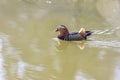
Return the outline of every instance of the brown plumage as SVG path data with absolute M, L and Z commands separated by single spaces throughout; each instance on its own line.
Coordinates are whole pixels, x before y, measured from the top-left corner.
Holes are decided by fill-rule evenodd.
M 93 33 L 91 31 L 87 31 L 83 28 L 81 28 L 78 32 L 74 32 L 70 33 L 69 32 L 66 26 L 62 25 L 61 25 L 57 27 L 56 32 L 58 32 L 58 38 L 62 40 L 71 41 L 73 41 L 86 40 L 88 35 L 89 36 Z

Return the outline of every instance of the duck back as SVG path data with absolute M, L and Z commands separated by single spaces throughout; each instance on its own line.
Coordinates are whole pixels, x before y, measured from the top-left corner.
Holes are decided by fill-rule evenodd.
M 74 41 L 85 40 L 85 37 L 80 34 L 77 32 L 72 32 L 74 33 L 70 33 L 69 36 L 69 41 Z
M 86 40 L 88 35 L 89 36 L 93 33 L 90 31 L 86 31 L 85 35 L 82 35 L 77 32 L 73 32 L 68 34 L 69 35 L 58 37 L 58 38 L 62 40 L 71 41 L 75 41 Z
M 86 38 L 77 32 L 73 32 L 71 33 L 67 34 L 69 35 L 58 37 L 58 38 L 62 40 L 71 41 L 76 41 L 85 40 Z

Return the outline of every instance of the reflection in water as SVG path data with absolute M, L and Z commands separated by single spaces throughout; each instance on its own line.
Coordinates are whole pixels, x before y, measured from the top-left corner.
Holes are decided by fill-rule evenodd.
M 82 41 L 78 46 L 82 51 L 85 47 L 85 44 L 83 43 L 86 43 Z
M 120 80 L 120 75 L 119 77 L 120 73 L 120 60 L 119 62 L 120 57 L 118 55 L 115 62 L 115 65 L 117 66 L 114 67 L 113 72 L 113 80 Z
M 80 59 L 80 58 L 82 58 L 83 55 L 79 55 L 79 59 L 77 59 L 78 57 L 75 57 L 76 59 L 74 59 L 74 56 L 77 55 L 74 52 L 72 52 L 72 50 L 71 50 L 71 53 L 73 53 L 74 55 L 72 55 L 72 57 L 70 56 L 70 53 L 66 53 L 69 54 L 69 55 L 67 55 L 66 59 L 62 58 L 61 59 L 64 59 L 63 61 L 64 61 L 63 64 L 64 65 L 64 62 L 65 62 L 68 66 L 67 66 L 68 69 L 70 67 L 74 65 L 74 69 L 73 68 L 70 68 L 73 69 L 73 71 L 72 70 L 70 72 L 76 73 L 76 75 L 72 74 L 72 76 L 75 76 L 75 79 L 74 80 L 104 80 L 105 79 L 105 80 L 109 80 L 109 78 L 113 78 L 108 76 L 114 75 L 113 74 L 116 75 L 113 77 L 114 79 L 113 80 L 119 80 L 118 74 L 119 75 L 119 69 L 118 69 L 117 70 L 113 67 L 120 66 L 118 65 L 119 63 L 115 65 L 113 65 L 115 62 L 119 61 L 119 59 L 117 61 L 115 60 L 117 55 L 119 55 L 119 54 L 115 54 L 116 53 L 116 51 L 114 52 L 114 51 L 109 50 L 109 48 L 112 49 L 112 48 L 118 48 L 119 49 L 120 48 L 120 42 L 117 41 L 95 41 L 93 40 L 93 41 L 86 41 L 83 43 L 88 48 L 88 45 L 90 48 L 96 48 L 94 49 L 94 52 L 96 52 L 97 53 L 96 56 L 92 54 L 94 54 L 93 51 L 89 54 L 89 53 L 86 53 L 84 52 L 84 55 L 87 55 L 84 57 L 85 58 L 83 62 L 82 59 Z M 59 50 L 60 50 L 60 53 L 62 51 L 62 53 L 65 53 L 67 51 L 71 49 L 70 46 L 72 46 L 73 49 L 75 46 L 79 44 L 78 42 L 66 42 L 66 41 L 56 40 L 57 42 L 56 43 L 58 44 L 55 47 L 57 46 L 58 51 L 57 52 L 59 52 Z M 81 67 L 79 69 L 83 71 L 76 70 L 76 66 L 78 67 L 78 66 Z M 98 52 L 96 52 L 96 50 L 95 49 L 98 49 L 98 48 L 100 49 L 100 48 L 103 48 L 100 51 L 99 50 L 97 50 Z M 88 70 L 89 69 L 89 67 L 91 68 L 90 66 L 94 66 L 94 68 L 92 68 L 92 69 Z M 99 77 L 96 79 L 96 76 Z M 66 54 L 62 55 L 65 56 Z M 96 59 L 93 59 L 93 58 L 96 58 Z M 59 61 L 62 61 L 62 60 L 59 60 Z M 72 62 L 69 62 L 69 60 Z M 65 71 L 68 71 L 65 69 Z M 101 74 L 104 74 L 101 76 Z M 69 47 L 70 49 L 68 49 Z M 111 55 L 113 55 L 112 57 Z M 58 58 L 56 60 L 58 60 Z M 78 61 L 78 63 L 76 61 Z M 62 68 L 62 66 L 60 68 Z M 114 71 L 114 69 L 116 70 Z M 111 73 L 110 75 L 109 73 Z M 108 50 L 105 50 L 108 49 Z M 85 51 L 85 50 L 82 50 Z M 81 54 L 81 53 L 78 53 Z M 73 60 L 76 60 L 76 61 Z M 104 73 L 103 73 L 104 70 Z M 72 60 L 71 59 L 72 58 Z M 96 60 L 94 61 L 94 60 Z M 94 63 L 96 63 L 94 64 Z M 86 72 L 88 72 L 86 73 Z M 66 75 L 66 76 L 68 76 Z M 97 75 L 95 76 L 95 75 Z M 59 49 L 60 48 L 60 49 Z M 91 50 L 90 50 L 91 51 Z M 77 51 L 76 51 L 77 52 Z M 108 54 L 109 53 L 109 54 Z M 81 56 L 81 57 L 80 56 Z M 70 57 L 71 57 L 71 58 Z M 61 64 L 62 64 L 62 63 Z M 105 65 L 106 64 L 106 65 Z M 60 66 L 60 65 L 59 65 Z M 109 68 L 108 68 L 109 67 Z M 98 79 L 99 78 L 99 79 Z
M 120 75 L 119 77 L 120 73 L 120 66 L 118 66 L 114 68 L 114 71 L 113 80 L 120 80 Z
M 25 74 L 25 69 L 26 65 L 22 62 L 20 62 L 22 61 L 18 62 L 18 69 L 17 73 L 19 74 L 17 74 L 19 78 L 23 78 Z
M 61 51 L 66 49 L 67 47 L 72 45 L 73 47 L 73 45 L 76 46 L 74 45 L 78 46 L 78 49 L 79 47 L 82 51 L 85 47 L 85 45 L 86 45 L 90 47 L 95 47 L 102 48 L 106 48 L 113 47 L 120 48 L 120 42 L 116 41 L 96 41 L 92 40 L 88 41 L 67 41 L 57 40 L 57 42 L 56 47 L 57 51 Z
M 72 45 L 73 47 L 73 45 L 76 46 L 74 45 L 78 46 L 78 49 L 79 47 L 82 51 L 85 47 L 85 44 L 84 46 L 85 41 L 69 41 L 57 40 L 57 42 L 56 47 L 57 51 L 61 51 L 66 49 L 67 47 Z
M 5 76 L 6 72 L 5 74 L 4 62 L 4 58 L 2 54 L 3 46 L 3 42 L 0 36 L 0 80 L 5 80 Z
M 10 77 L 11 80 L 14 80 L 12 79 L 16 80 L 16 78 L 23 79 L 23 78 L 25 79 L 29 79 L 29 78 L 25 76 L 27 76 L 26 72 L 30 73 L 29 71 L 37 71 L 40 72 L 44 70 L 44 67 L 40 66 L 33 65 L 28 63 L 26 63 L 23 61 L 22 60 L 20 54 L 19 56 L 20 51 L 16 49 L 16 48 L 12 46 L 8 37 L 8 36 L 2 33 L 0 35 L 0 80 L 4 80 L 9 79 L 6 77 Z M 26 70 L 30 70 L 28 71 Z
M 81 72 L 77 72 L 75 76 L 75 80 L 96 80 L 89 77 L 88 79 L 88 75 L 85 75 L 85 74 Z
M 27 77 L 25 77 L 26 75 L 25 73 L 29 71 L 26 70 L 28 69 L 32 71 L 36 71 L 39 72 L 44 70 L 44 67 L 40 66 L 37 66 L 25 63 L 21 61 L 18 62 L 17 73 L 16 71 L 18 78 L 19 78 L 23 79 L 24 77 L 27 79 Z

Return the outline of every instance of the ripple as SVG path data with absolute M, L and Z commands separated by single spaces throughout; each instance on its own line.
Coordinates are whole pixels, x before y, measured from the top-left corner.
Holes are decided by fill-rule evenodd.
M 119 49 L 120 45 L 120 42 L 114 41 L 91 41 L 87 42 L 88 45 L 92 47 L 99 47 L 103 48 L 114 47 L 118 47 Z
M 106 34 L 112 34 L 118 30 L 120 29 L 120 26 L 119 26 L 117 27 L 116 27 L 112 29 L 99 30 L 93 30 L 94 34 L 99 34 L 97 35 Z
M 113 47 L 120 48 L 120 42 L 118 41 L 98 41 L 100 40 L 96 41 L 91 39 L 92 40 L 88 40 L 83 44 L 86 44 L 91 47 L 97 47 L 104 48 Z M 77 44 L 84 42 L 82 41 L 72 41 L 70 42 L 79 43 Z M 53 38 L 53 40 L 58 42 L 60 40 L 57 38 Z

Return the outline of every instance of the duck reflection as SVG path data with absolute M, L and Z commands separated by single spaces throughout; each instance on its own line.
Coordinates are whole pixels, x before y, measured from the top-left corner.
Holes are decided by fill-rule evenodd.
M 67 42 L 62 40 L 58 40 L 56 46 L 55 46 L 57 51 L 62 51 L 66 49 L 67 49 L 68 46 L 75 46 L 79 48 L 81 50 L 83 50 L 85 47 L 85 41 L 84 40 L 79 42 L 77 41 L 73 42 L 69 41 L 71 42 Z
M 83 40 L 79 45 L 78 43 L 78 48 L 82 50 L 85 48 L 85 42 Z

